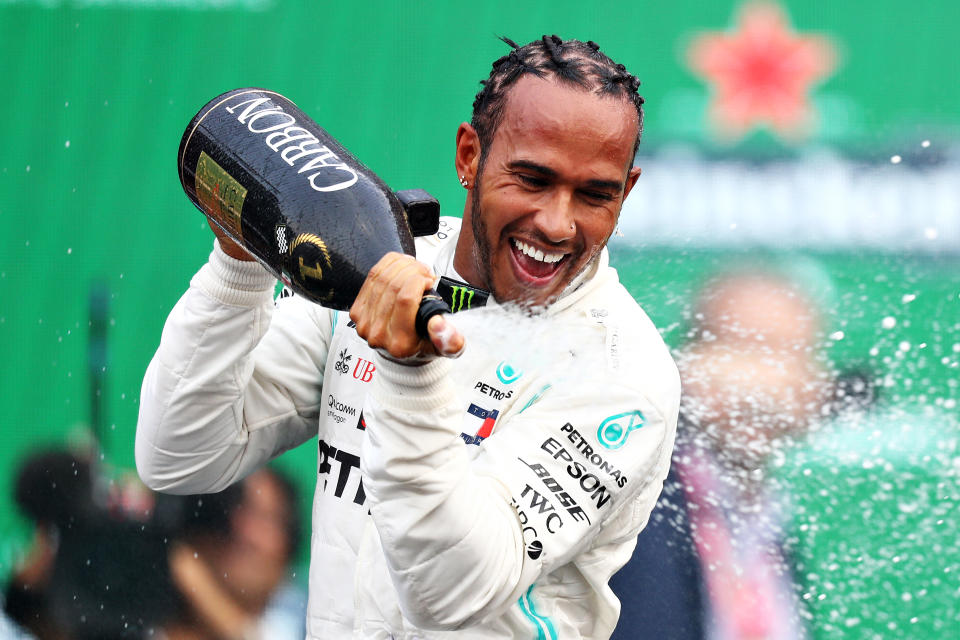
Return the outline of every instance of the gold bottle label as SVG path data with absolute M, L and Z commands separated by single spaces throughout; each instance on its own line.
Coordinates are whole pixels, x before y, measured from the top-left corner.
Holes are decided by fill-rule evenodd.
M 204 211 L 238 239 L 242 241 L 241 213 L 247 190 L 202 150 L 197 163 L 195 175 L 195 191 Z
M 290 244 L 289 253 L 291 260 L 292 271 L 291 276 L 294 282 L 308 289 L 321 303 L 331 300 L 334 294 L 329 277 L 333 265 L 331 256 L 325 242 L 318 235 L 310 233 L 302 233 Z

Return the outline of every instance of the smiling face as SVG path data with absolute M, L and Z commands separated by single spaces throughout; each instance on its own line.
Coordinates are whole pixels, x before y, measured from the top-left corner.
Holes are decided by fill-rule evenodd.
M 602 249 L 615 227 L 624 198 L 636 182 L 640 169 L 632 166 L 638 123 L 634 105 L 619 97 L 601 96 L 583 89 L 560 85 L 551 80 L 528 76 L 522 78 L 511 88 L 501 122 L 481 164 L 479 139 L 471 125 L 461 124 L 457 137 L 457 170 L 466 178 L 470 192 L 454 262 L 455 269 L 472 284 L 490 289 L 499 302 L 514 301 L 530 306 L 550 304 Z

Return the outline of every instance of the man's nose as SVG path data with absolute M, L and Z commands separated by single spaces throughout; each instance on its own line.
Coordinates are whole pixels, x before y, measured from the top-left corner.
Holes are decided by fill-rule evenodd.
M 552 196 L 536 214 L 535 223 L 539 231 L 551 242 L 558 243 L 574 238 L 576 231 L 575 204 L 572 193 L 564 189 L 557 189 Z

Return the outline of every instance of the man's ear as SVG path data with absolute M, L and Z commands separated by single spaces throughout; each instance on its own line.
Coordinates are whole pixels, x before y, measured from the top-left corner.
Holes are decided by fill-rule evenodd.
M 624 201 L 636 183 L 641 173 L 641 168 L 638 166 L 633 166 L 628 173 L 627 179 L 625 184 L 623 197 Z
M 478 134 L 469 123 L 464 122 L 459 125 L 456 136 L 456 144 L 455 165 L 458 179 L 462 178 L 466 180 L 469 189 L 476 183 L 480 154 L 480 143 Z

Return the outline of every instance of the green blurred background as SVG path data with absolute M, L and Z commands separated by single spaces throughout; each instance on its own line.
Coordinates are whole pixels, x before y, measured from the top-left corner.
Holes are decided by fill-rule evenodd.
M 640 160 L 645 172 L 623 216 L 624 237 L 611 244 L 615 266 L 673 347 L 683 343 L 690 320 L 690 297 L 707 275 L 743 256 L 760 255 L 798 268 L 824 307 L 824 351 L 837 369 L 865 365 L 875 373 L 888 406 L 934 408 L 941 433 L 925 454 L 932 498 L 940 503 L 937 520 L 957 521 L 957 412 L 960 347 L 960 201 L 960 159 L 960 58 L 957 54 L 960 5 L 952 0 L 849 2 L 781 0 L 777 4 L 789 33 L 827 40 L 834 54 L 828 71 L 803 89 L 815 118 L 804 133 L 786 136 L 756 121 L 742 136 L 725 136 L 707 118 L 715 86 L 690 67 L 689 48 L 705 32 L 737 33 L 741 2 L 529 2 L 495 0 L 473 6 L 444 2 L 297 2 L 281 0 L 0 0 L 0 67 L 6 89 L 0 119 L 0 391 L 0 572 L 6 575 L 30 532 L 11 504 L 10 476 L 25 453 L 45 444 L 75 442 L 99 431 L 103 463 L 117 477 L 131 471 L 140 382 L 167 314 L 212 246 L 207 224 L 182 193 L 173 165 L 184 125 L 208 99 L 239 86 L 261 86 L 286 94 L 395 189 L 423 187 L 438 197 L 446 215 L 461 215 L 464 197 L 453 169 L 454 135 L 492 61 L 507 51 L 498 34 L 524 43 L 549 32 L 594 41 L 641 78 L 648 109 Z M 830 620 L 864 598 L 812 599 L 818 633 L 826 637 L 948 637 L 960 628 L 957 530 L 934 522 L 923 508 L 896 525 L 941 548 L 933 606 L 914 624 L 910 611 L 879 621 L 854 614 Z M 775 216 L 754 215 L 744 222 L 750 233 L 724 238 L 675 233 L 684 212 L 664 214 L 673 192 L 655 192 L 658 167 L 670 166 L 679 153 L 688 159 L 689 189 L 701 193 L 708 207 L 727 188 L 714 182 L 782 166 L 791 198 Z M 829 206 L 806 207 L 820 195 L 797 188 L 797 177 L 826 153 L 852 183 L 830 187 L 841 196 L 872 179 L 894 191 L 880 203 L 886 226 L 829 197 L 849 219 L 823 243 L 821 218 L 835 218 Z M 877 610 L 910 609 L 902 594 L 930 576 L 893 569 L 894 587 L 863 587 Z M 277 463 L 302 483 L 306 510 L 314 479 L 315 450 L 305 445 Z M 816 546 L 822 535 L 804 551 L 812 564 L 827 555 Z M 90 347 L 99 323 L 91 308 L 102 311 L 103 343 Z M 864 536 L 876 528 L 868 523 L 834 536 Z M 704 179 L 716 165 L 736 168 L 711 182 Z M 810 592 L 830 591 L 814 577 Z M 842 570 L 857 571 L 855 557 Z

